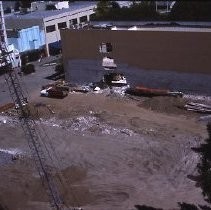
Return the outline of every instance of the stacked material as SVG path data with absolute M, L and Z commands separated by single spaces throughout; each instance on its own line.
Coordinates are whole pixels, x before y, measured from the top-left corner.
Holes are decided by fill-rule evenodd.
M 193 111 L 203 113 L 211 113 L 211 106 L 209 105 L 202 104 L 198 103 L 191 102 L 187 104 L 186 103 L 185 108 L 189 111 Z

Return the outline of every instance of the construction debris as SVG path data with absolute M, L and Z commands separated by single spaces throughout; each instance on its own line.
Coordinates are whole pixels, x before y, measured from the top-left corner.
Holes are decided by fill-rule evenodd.
M 51 63 L 47 63 L 43 64 L 44 68 L 46 66 L 50 66 L 57 65 L 57 63 L 53 62 L 49 62 Z
M 125 93 L 126 91 L 129 87 L 129 85 L 125 86 L 117 87 L 111 87 L 110 90 L 110 94 L 108 95 L 115 96 L 125 96 Z
M 40 95 L 43 96 L 57 98 L 63 98 L 67 96 L 69 91 L 69 88 L 68 83 L 64 82 L 66 81 L 60 80 L 56 82 L 51 84 L 48 84 L 44 86 L 42 86 L 42 88 L 40 92 Z
M 211 106 L 209 105 L 202 104 L 198 103 L 191 102 L 187 104 L 186 103 L 185 108 L 189 111 L 191 111 L 203 113 L 211 113 Z
M 86 93 L 90 91 L 90 87 L 86 86 L 73 86 L 75 87 L 71 87 L 70 90 L 72 92 L 77 92 Z
M 125 86 L 127 85 L 127 81 L 125 76 L 122 73 L 112 72 L 113 73 L 105 74 L 103 80 L 107 85 L 112 86 Z
M 56 113 L 52 110 L 50 105 L 46 105 L 46 108 L 53 114 L 54 114 Z

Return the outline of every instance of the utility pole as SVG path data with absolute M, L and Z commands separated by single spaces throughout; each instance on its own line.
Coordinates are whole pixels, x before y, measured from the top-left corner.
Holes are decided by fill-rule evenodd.
M 21 125 L 27 139 L 30 150 L 35 164 L 43 185 L 48 195 L 49 199 L 52 209 L 57 210 L 62 210 L 66 209 L 73 210 L 78 210 L 82 208 L 66 208 L 61 194 L 58 189 L 59 180 L 54 177 L 58 171 L 53 167 L 46 161 L 52 159 L 52 158 L 49 152 L 50 150 L 46 146 L 45 141 L 38 131 L 36 122 L 32 118 L 30 115 L 30 110 L 28 106 L 28 102 L 21 87 L 16 71 L 12 67 L 12 61 L 11 52 L 8 52 L 7 38 L 6 33 L 4 18 L 4 14 L 2 5 L 2 1 L 0 1 L 0 10 L 1 14 L 0 19 L 0 62 L 1 70 L 5 72 L 4 75 L 11 97 L 16 107 L 17 112 L 19 116 L 19 121 Z

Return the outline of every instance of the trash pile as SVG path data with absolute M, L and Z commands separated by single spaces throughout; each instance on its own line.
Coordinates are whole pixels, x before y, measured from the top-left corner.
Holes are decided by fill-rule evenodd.
M 67 130 L 70 130 L 77 133 L 82 133 L 86 134 L 91 135 L 94 133 L 100 135 L 111 135 L 121 137 L 132 136 L 136 135 L 132 130 L 125 128 L 117 127 L 119 128 L 114 128 L 114 127 L 100 121 L 97 117 L 93 116 L 80 116 L 78 117 L 66 120 L 59 120 L 55 118 L 52 118 L 49 120 L 40 119 L 42 124 L 43 124 L 54 127 L 60 127 Z
M 111 73 L 105 74 L 101 81 L 93 83 L 91 83 L 87 85 L 77 85 L 70 87 L 70 92 L 76 93 L 74 92 L 86 93 L 90 92 L 104 94 L 108 95 L 112 95 L 114 94 L 124 96 L 125 94 L 126 89 L 130 87 L 128 86 L 126 78 L 122 73 L 112 72 Z

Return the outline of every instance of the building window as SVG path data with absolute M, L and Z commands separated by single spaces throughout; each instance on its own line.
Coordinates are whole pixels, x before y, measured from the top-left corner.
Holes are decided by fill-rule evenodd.
M 84 16 L 80 17 L 80 22 L 86 22 L 87 20 L 87 16 Z
M 56 30 L 55 25 L 49 25 L 51 26 L 46 26 L 46 32 L 48 33 L 52 32 Z
M 66 22 L 60 22 L 62 23 L 58 23 L 58 29 L 67 28 L 67 26 Z
M 99 49 L 100 53 L 107 53 L 112 52 L 113 48 L 111 43 L 101 43 L 101 46 L 100 44 Z
M 70 25 L 74 25 L 77 24 L 77 18 L 70 20 Z

